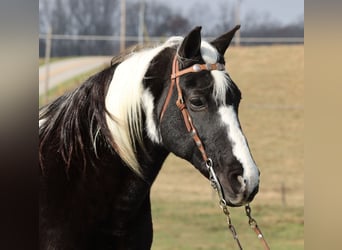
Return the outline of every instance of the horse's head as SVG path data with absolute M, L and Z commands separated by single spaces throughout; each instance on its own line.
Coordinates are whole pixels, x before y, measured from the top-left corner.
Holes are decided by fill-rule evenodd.
M 180 72 L 185 69 L 191 69 L 190 71 L 179 75 L 178 79 L 179 89 L 175 87 L 169 91 L 169 86 L 165 86 L 160 103 L 158 103 L 158 109 L 162 115 L 160 122 L 160 133 L 163 145 L 176 155 L 189 161 L 205 176 L 209 177 L 208 171 L 205 160 L 193 138 L 193 134 L 187 127 L 184 115 L 175 104 L 180 91 L 186 108 L 199 137 L 207 156 L 212 160 L 214 170 L 222 187 L 225 198 L 230 206 L 239 206 L 251 201 L 257 192 L 259 183 L 259 171 L 250 152 L 247 141 L 242 131 L 238 117 L 238 110 L 241 97 L 241 92 L 221 65 L 224 64 L 224 54 L 230 43 L 236 31 L 238 26 L 209 43 L 201 41 L 200 27 L 194 28 L 184 39 L 178 49 L 175 62 Z M 204 70 L 192 70 L 194 64 L 204 67 Z M 215 68 L 214 64 L 221 66 Z M 171 92 L 168 98 L 168 91 Z

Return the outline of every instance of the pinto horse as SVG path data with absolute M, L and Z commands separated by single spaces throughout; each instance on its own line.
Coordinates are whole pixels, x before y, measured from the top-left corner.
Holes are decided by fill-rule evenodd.
M 253 159 L 238 119 L 238 109 L 241 96 L 241 92 L 226 71 L 224 55 L 239 26 L 209 42 L 201 41 L 201 27 L 196 27 L 184 37 L 171 37 L 162 45 L 152 48 L 146 48 L 114 59 L 109 67 L 91 77 L 75 90 L 62 96 L 39 110 L 40 207 L 39 214 L 40 249 L 78 250 L 89 249 L 99 250 L 108 249 L 151 249 L 153 233 L 150 199 L 150 189 L 161 168 L 164 161 L 170 152 L 188 161 L 207 178 L 209 179 L 208 162 L 215 172 L 222 189 L 222 195 L 229 206 L 241 206 L 250 202 L 258 191 L 259 181 L 259 171 Z

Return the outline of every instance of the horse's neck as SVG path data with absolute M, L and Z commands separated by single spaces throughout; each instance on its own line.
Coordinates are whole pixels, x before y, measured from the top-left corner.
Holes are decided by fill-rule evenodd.
M 145 217 L 151 214 L 150 201 L 150 192 L 153 181 L 155 180 L 162 166 L 162 165 L 168 154 L 166 150 L 160 148 L 148 142 L 145 149 L 150 151 L 149 158 L 144 157 L 138 148 L 138 156 L 139 162 L 144 174 L 144 179 L 132 172 L 129 168 L 125 168 L 125 170 L 121 171 L 122 179 L 120 182 L 120 189 L 125 191 L 118 194 L 115 199 L 113 208 L 114 213 L 113 222 L 114 229 L 113 234 L 119 234 L 128 230 L 126 227 L 132 219 L 132 217 L 136 218 L 137 220 Z
M 138 157 L 139 161 L 144 177 L 145 181 L 151 185 L 154 181 L 158 174 L 165 160 L 169 154 L 170 153 L 163 148 L 149 141 L 144 143 L 146 144 L 145 152 L 142 151 L 144 150 L 138 150 Z M 148 155 L 145 154 L 147 153 Z

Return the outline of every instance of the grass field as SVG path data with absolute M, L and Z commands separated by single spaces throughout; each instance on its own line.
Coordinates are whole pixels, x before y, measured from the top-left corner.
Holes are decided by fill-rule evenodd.
M 81 84 L 89 77 L 94 74 L 101 71 L 103 68 L 103 66 L 98 67 L 100 68 L 96 68 L 82 74 L 78 75 L 77 76 L 66 81 L 49 90 L 47 95 L 47 99 L 44 95 L 39 96 L 39 107 L 43 106 L 48 103 L 54 100 L 65 93 L 73 90 Z
M 241 89 L 243 97 L 239 113 L 241 123 L 254 157 L 261 171 L 261 179 L 260 190 L 252 204 L 253 214 L 273 250 L 304 250 L 304 144 L 303 140 L 304 124 L 304 45 L 289 46 L 231 47 L 226 55 L 226 62 L 230 75 Z M 153 186 L 151 195 L 154 230 L 153 250 L 196 249 L 238 249 L 227 227 L 225 218 L 217 204 L 216 196 L 212 191 L 208 181 L 202 176 L 188 163 L 170 154 Z M 243 208 L 232 208 L 231 212 L 233 221 L 244 249 L 263 249 L 253 231 L 249 228 Z M 65 84 L 68 90 L 81 83 L 79 78 Z M 64 91 L 62 86 L 50 93 L 52 100 Z M 85 75 L 80 79 L 86 79 Z
M 226 56 L 227 66 L 231 76 L 241 89 L 243 97 L 239 113 L 241 123 L 254 157 L 261 171 L 261 178 L 260 191 L 251 205 L 255 217 L 272 249 L 283 250 L 288 249 L 295 250 L 304 249 L 304 144 L 303 140 L 304 124 L 304 46 L 300 45 L 290 46 L 244 47 L 230 48 Z M 188 163 L 171 155 L 167 160 L 152 189 L 152 204 L 154 228 L 154 236 L 153 249 L 159 250 L 174 249 L 238 249 L 227 227 L 225 218 L 217 204 L 216 196 L 212 191 L 208 181 L 203 177 Z M 248 225 L 243 208 L 231 208 L 232 219 L 244 249 L 264 249 Z
M 49 61 L 51 63 L 56 62 L 62 60 L 64 60 L 72 57 L 51 57 Z M 45 64 L 45 58 L 39 58 L 39 66 L 41 66 Z

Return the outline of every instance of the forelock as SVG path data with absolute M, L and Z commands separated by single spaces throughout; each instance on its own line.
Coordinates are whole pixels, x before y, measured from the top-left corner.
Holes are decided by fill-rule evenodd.
M 213 70 L 212 69 L 211 74 L 214 80 L 213 91 L 213 97 L 215 100 L 217 104 L 225 104 L 226 102 L 226 93 L 231 81 L 226 71 Z M 202 41 L 201 46 L 201 53 L 202 57 L 206 64 L 207 63 L 212 64 L 217 63 L 220 57 L 220 55 L 218 51 L 209 43 L 204 41 Z

